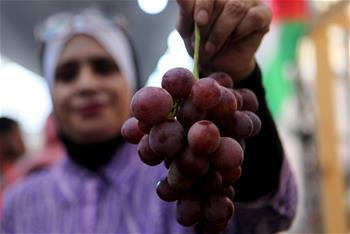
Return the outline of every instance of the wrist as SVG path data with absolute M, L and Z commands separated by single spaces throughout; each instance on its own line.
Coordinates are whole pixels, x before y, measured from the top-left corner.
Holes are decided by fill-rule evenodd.
M 240 83 L 242 81 L 243 81 L 252 74 L 257 65 L 255 58 L 253 58 L 244 66 L 237 66 L 235 67 L 230 71 L 227 73 L 238 83 Z
M 255 66 L 251 73 L 243 79 L 241 81 L 235 82 L 234 87 L 234 88 L 238 89 L 243 88 L 247 88 L 254 92 L 257 97 L 259 101 L 259 105 L 266 104 L 265 97 L 265 90 L 263 84 L 262 74 L 259 66 L 258 63 L 255 63 Z
M 234 83 L 240 83 L 248 78 L 254 71 L 257 65 L 255 58 L 253 58 L 248 62 L 244 62 L 244 65 L 240 63 L 241 64 L 236 64 L 232 65 L 232 63 L 228 63 L 228 62 L 221 66 L 211 66 L 208 64 L 201 64 L 200 62 L 199 67 L 200 77 L 204 77 L 210 75 L 211 73 L 218 72 L 224 72 L 226 73 L 233 79 Z

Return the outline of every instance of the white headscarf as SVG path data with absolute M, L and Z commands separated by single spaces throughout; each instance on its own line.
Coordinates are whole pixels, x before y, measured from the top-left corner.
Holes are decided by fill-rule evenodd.
M 99 10 L 89 9 L 77 15 L 70 15 L 66 28 L 49 40 L 46 41 L 44 54 L 43 55 L 43 73 L 49 84 L 50 90 L 52 90 L 55 77 L 55 71 L 60 53 L 69 39 L 78 34 L 85 34 L 90 36 L 97 40 L 107 51 L 114 59 L 120 68 L 122 73 L 127 81 L 131 91 L 133 92 L 137 87 L 135 67 L 132 52 L 129 41 L 125 35 L 116 25 L 104 18 Z

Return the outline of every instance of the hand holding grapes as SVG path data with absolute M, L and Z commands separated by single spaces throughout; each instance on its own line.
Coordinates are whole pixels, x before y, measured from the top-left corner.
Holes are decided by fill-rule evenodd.
M 180 10 L 180 14 L 177 28 L 184 41 L 189 53 L 193 56 L 194 26 L 195 23 L 199 24 L 201 35 L 200 65 L 202 73 L 209 74 L 215 71 L 222 71 L 227 73 L 235 80 L 241 80 L 248 76 L 253 70 L 255 66 L 255 60 L 254 55 L 263 37 L 268 31 L 272 17 L 270 9 L 259 0 L 177 0 Z

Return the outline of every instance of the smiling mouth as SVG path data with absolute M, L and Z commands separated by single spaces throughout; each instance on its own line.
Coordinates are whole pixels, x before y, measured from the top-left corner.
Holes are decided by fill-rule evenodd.
M 81 116 L 86 117 L 92 117 L 100 114 L 101 113 L 105 106 L 106 105 L 100 104 L 91 104 L 80 108 L 79 109 L 78 111 Z

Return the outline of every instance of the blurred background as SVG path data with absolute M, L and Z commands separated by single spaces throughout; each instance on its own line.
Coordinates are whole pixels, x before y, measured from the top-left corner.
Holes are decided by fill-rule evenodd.
M 257 59 L 264 73 L 264 84 L 267 91 L 267 100 L 277 124 L 289 159 L 296 174 L 300 190 L 300 200 L 298 214 L 293 226 L 287 233 L 350 233 L 350 78 L 349 74 L 350 60 L 350 3 L 346 0 L 265 0 L 273 11 L 273 22 L 269 33 L 264 40 L 258 52 Z M 8 117 L 18 121 L 26 149 L 21 164 L 24 168 L 40 157 L 45 149 L 58 153 L 61 149 L 54 136 L 54 124 L 49 116 L 52 109 L 49 92 L 40 73 L 39 60 L 39 43 L 35 40 L 33 32 L 35 25 L 48 16 L 57 11 L 70 11 L 90 7 L 97 7 L 124 21 L 134 43 L 141 74 L 142 85 L 159 85 L 162 74 L 172 67 L 180 66 L 192 69 L 192 60 L 187 54 L 181 39 L 175 29 L 178 10 L 175 0 L 105 0 L 101 1 L 75 0 L 71 1 L 59 0 L 38 1 L 0 0 L 0 117 Z M 4 165 L 0 165 L 0 183 L 8 173 Z M 54 143 L 51 148 L 46 147 L 50 143 Z

